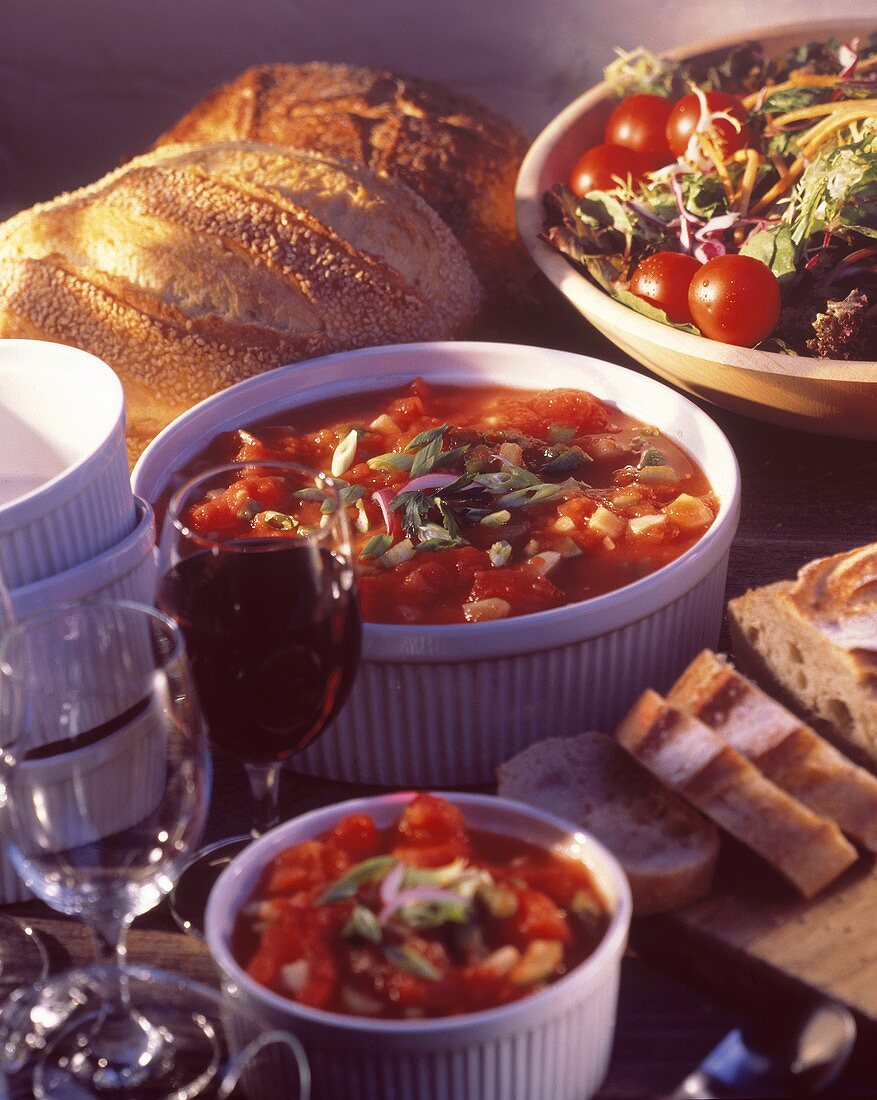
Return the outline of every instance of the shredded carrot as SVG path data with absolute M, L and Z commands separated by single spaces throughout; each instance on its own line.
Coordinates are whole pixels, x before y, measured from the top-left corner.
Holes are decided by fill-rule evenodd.
M 749 148 L 745 150 L 746 156 L 746 164 L 742 178 L 738 209 L 744 215 L 748 212 L 753 190 L 756 180 L 758 168 L 761 163 L 762 159 L 757 150 Z
M 858 117 L 869 117 L 877 114 L 877 98 L 872 99 L 848 100 L 839 100 L 828 103 L 816 104 L 785 113 L 772 119 L 770 124 L 772 128 L 779 129 L 788 124 L 816 117 L 840 114 L 853 113 Z

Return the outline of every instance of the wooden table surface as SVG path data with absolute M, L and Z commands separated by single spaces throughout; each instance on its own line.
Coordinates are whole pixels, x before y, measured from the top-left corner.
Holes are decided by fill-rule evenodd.
M 740 528 L 731 554 L 727 592 L 729 598 L 751 586 L 793 575 L 802 562 L 877 539 L 877 444 L 808 435 L 710 409 L 735 449 L 743 476 L 743 504 Z M 662 969 L 662 958 L 648 956 L 648 942 L 633 929 L 631 952 L 624 961 L 615 1049 L 609 1073 L 600 1095 L 605 1100 L 656 1097 L 672 1089 L 721 1036 L 744 1017 L 723 988 L 722 974 L 704 974 L 701 989 L 690 988 Z M 177 932 L 165 905 L 138 920 L 129 937 L 130 960 L 178 971 L 205 982 L 216 982 L 211 962 L 202 944 Z M 248 794 L 241 767 L 232 761 L 217 759 L 207 842 L 248 830 Z M 91 946 L 85 929 L 35 902 L 7 908 L 9 913 L 26 915 L 47 937 L 54 966 L 90 959 Z M 557 322 L 545 327 L 533 342 L 584 352 L 632 365 L 619 351 L 588 330 L 584 322 L 560 310 Z M 283 780 L 281 807 L 284 818 L 362 790 L 288 775 Z M 835 1096 L 875 1096 L 874 1035 L 863 1034 L 849 1070 L 830 1093 Z M 777 1013 L 796 991 L 766 982 L 758 992 L 764 1004 Z

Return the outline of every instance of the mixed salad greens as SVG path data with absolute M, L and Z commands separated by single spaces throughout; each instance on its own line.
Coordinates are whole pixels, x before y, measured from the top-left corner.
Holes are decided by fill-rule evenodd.
M 545 196 L 547 215 L 544 238 L 616 299 L 650 317 L 692 332 L 779 352 L 838 359 L 877 358 L 877 32 L 867 40 L 810 42 L 776 58 L 766 58 L 759 43 L 741 44 L 718 64 L 664 61 L 641 49 L 621 54 L 605 71 L 621 100 L 607 126 L 606 143 L 585 153 L 567 184 L 559 184 Z M 747 308 L 745 298 L 761 300 L 765 274 L 760 265 L 720 258 L 740 255 L 761 261 L 778 281 L 775 312 L 763 319 L 761 329 L 734 331 Z M 683 277 L 677 265 L 662 266 L 667 253 L 682 254 L 696 261 Z M 711 317 L 725 305 L 727 328 L 711 326 Z M 698 301 L 692 267 L 704 275 Z M 683 308 L 672 308 L 671 281 Z M 666 140 L 663 157 L 656 151 L 662 137 Z

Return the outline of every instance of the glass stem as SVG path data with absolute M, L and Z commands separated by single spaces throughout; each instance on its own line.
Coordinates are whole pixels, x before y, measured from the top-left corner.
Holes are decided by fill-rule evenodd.
M 277 762 L 266 764 L 255 764 L 249 763 L 245 765 L 251 790 L 253 807 L 251 834 L 256 839 L 278 823 L 278 806 L 279 780 L 282 765 Z
M 102 914 L 91 927 L 97 962 L 108 966 L 116 973 L 117 979 L 114 1008 L 128 1013 L 130 1006 L 128 983 L 124 968 L 127 956 L 126 939 L 127 933 L 133 918 L 132 914 L 118 914 L 113 912 Z

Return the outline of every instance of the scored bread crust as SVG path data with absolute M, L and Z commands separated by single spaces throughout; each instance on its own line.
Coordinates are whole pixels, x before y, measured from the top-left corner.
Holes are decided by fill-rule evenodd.
M 537 271 L 518 240 L 514 202 L 515 180 L 528 143 L 522 132 L 475 100 L 425 80 L 344 64 L 311 62 L 302 64 L 270 64 L 254 66 L 206 96 L 156 142 L 154 147 L 177 142 L 207 142 L 238 139 L 278 144 L 351 160 L 407 184 L 435 209 L 460 240 L 485 290 L 488 309 L 510 312 L 538 293 Z
M 741 669 L 771 690 L 778 688 L 784 702 L 819 731 L 866 760 L 873 768 L 877 761 L 877 545 L 813 562 L 802 570 L 797 581 L 784 581 L 752 590 L 728 603 L 733 652 Z M 870 639 L 871 650 L 860 644 Z
M 877 778 L 859 768 L 786 709 L 734 669 L 727 660 L 706 649 L 692 663 L 669 691 L 667 701 L 699 719 L 755 764 L 763 774 L 818 814 L 834 820 L 844 832 L 873 852 L 877 852 Z
M 858 858 L 855 850 L 833 822 L 818 816 L 782 790 L 701 721 L 673 706 L 655 692 L 646 690 L 622 722 L 616 735 L 621 745 L 665 783 L 685 797 L 711 819 L 774 866 L 807 898 L 815 895 L 835 879 Z
M 442 221 L 417 195 L 395 180 L 379 178 L 362 166 L 260 144 L 232 142 L 201 146 L 171 146 L 140 157 L 89 186 L 23 212 L 0 225 L 0 336 L 37 337 L 80 346 L 107 360 L 125 384 L 130 429 L 149 439 L 157 426 L 221 388 L 266 369 L 314 355 L 375 344 L 453 338 L 465 332 L 477 311 L 478 283 L 461 247 Z
M 498 767 L 498 794 L 547 810 L 576 823 L 604 843 L 620 862 L 630 882 L 635 915 L 641 916 L 681 908 L 703 898 L 710 888 L 719 845 L 717 830 L 687 803 L 658 782 L 607 736 L 591 732 L 574 737 L 549 739 L 533 745 Z

